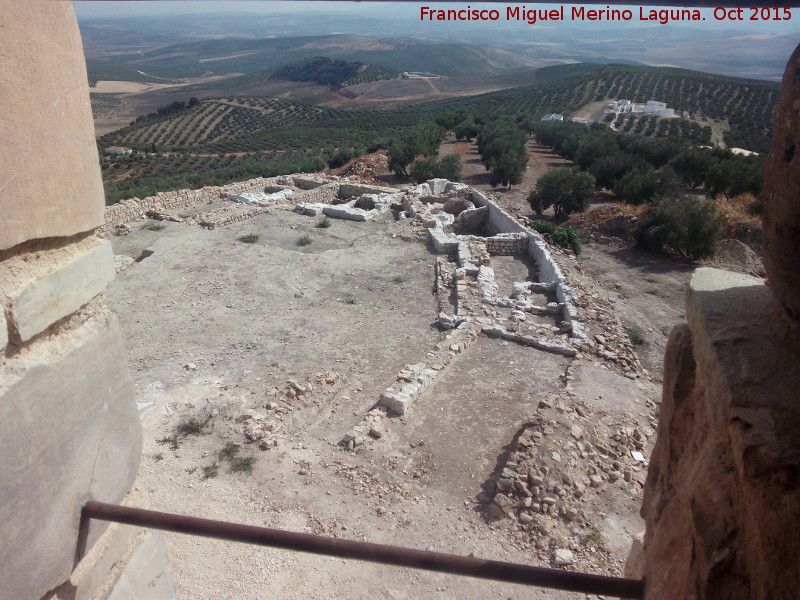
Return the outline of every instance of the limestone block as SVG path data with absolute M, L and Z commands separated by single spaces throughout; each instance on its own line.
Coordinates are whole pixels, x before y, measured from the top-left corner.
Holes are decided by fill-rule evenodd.
M 788 333 L 790 323 L 771 291 L 761 279 L 704 267 L 694 273 L 687 295 L 688 324 L 675 327 L 670 335 L 665 358 L 663 393 L 657 440 L 651 456 L 642 510 L 646 522 L 645 557 L 646 598 L 685 598 L 739 600 L 760 600 L 795 597 L 800 581 L 800 547 L 796 544 L 800 525 L 800 439 L 800 406 L 797 401 L 800 384 L 800 343 Z
M 407 394 L 391 391 L 387 391 L 382 393 L 379 400 L 380 405 L 394 413 L 400 415 L 404 414 L 406 410 L 413 402 L 415 398 Z
M 3 308 L 0 304 L 0 353 L 6 348 L 8 341 L 8 328 Z
M 23 342 L 43 331 L 53 323 L 77 310 L 103 291 L 114 278 L 115 273 L 111 243 L 103 242 L 46 275 L 30 283 L 10 295 L 10 313 L 12 324 Z
M 764 244 L 764 264 L 773 289 L 787 312 L 795 319 L 800 319 L 800 229 L 800 45 L 788 61 L 781 88 L 781 97 L 777 111 L 771 152 L 765 166 L 764 196 L 765 200 L 763 236 Z
M 0 368 L 0 422 L 14 425 L 5 429 L 0 439 L 0 480 L 3 498 L 0 509 L 0 598 L 39 600 L 47 591 L 66 581 L 73 569 L 81 504 L 88 499 L 117 503 L 127 494 L 137 473 L 141 444 L 141 431 L 137 416 L 132 382 L 127 370 L 125 353 L 116 319 L 104 311 L 76 328 L 61 334 L 55 341 L 43 340 L 28 347 L 24 355 L 10 359 Z M 90 547 L 104 526 L 94 521 L 89 533 Z
M 363 222 L 367 220 L 369 211 L 364 210 L 343 205 L 329 205 L 324 208 L 323 212 L 326 216 Z
M 148 531 L 143 535 L 140 543 L 124 567 L 116 584 L 106 600 L 125 600 L 136 599 L 159 600 L 171 600 L 176 598 L 176 593 L 174 580 L 165 550 L 161 533 L 154 531 Z
M 0 220 L 0 249 L 9 248 L 30 239 L 72 235 L 99 227 L 103 222 L 104 196 L 100 173 L 82 43 L 73 9 L 68 2 L 38 2 L 0 2 L 0 22 L 2 26 L 2 51 L 0 55 L 0 105 L 3 109 L 0 119 L 3 141 L 0 145 L 0 187 L 3 199 L 3 216 Z

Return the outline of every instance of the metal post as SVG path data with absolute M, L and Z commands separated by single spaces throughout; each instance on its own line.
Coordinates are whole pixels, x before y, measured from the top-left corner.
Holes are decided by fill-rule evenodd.
M 333 538 L 166 513 L 93 501 L 87 501 L 83 508 L 83 517 L 200 536 L 318 554 L 428 570 L 493 580 L 592 594 L 637 599 L 644 598 L 644 581 L 572 572 L 391 546 L 378 544 Z

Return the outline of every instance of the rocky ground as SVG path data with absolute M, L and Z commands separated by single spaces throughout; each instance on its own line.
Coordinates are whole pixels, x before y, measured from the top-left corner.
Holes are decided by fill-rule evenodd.
M 638 512 L 659 395 L 657 359 L 634 351 L 618 314 L 620 294 L 590 277 L 586 260 L 555 253 L 581 297 L 579 306 L 591 341 L 573 359 L 481 335 L 461 350 L 403 417 L 391 417 L 354 452 L 339 444 L 345 433 L 366 416 L 398 372 L 427 358 L 446 335 L 434 326 L 437 316 L 434 268 L 437 257 L 419 237 L 419 225 L 390 215 L 367 224 L 332 220 L 330 228 L 315 228 L 316 220 L 285 210 L 208 231 L 183 223 L 165 222 L 163 230 L 138 229 L 112 240 L 116 253 L 140 260 L 118 275 L 107 296 L 124 329 L 146 434 L 138 485 L 155 509 L 279 528 L 573 570 L 619 575 L 632 538 L 642 527 Z M 168 534 L 165 539 L 182 598 L 585 598 L 583 594 L 570 594 Z M 500 286 L 529 274 L 528 265 L 497 260 Z M 249 233 L 260 236 L 252 245 L 238 240 Z

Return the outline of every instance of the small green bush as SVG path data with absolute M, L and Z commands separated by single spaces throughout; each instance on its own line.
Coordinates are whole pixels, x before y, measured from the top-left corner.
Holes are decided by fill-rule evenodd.
M 327 228 L 331 227 L 331 220 L 326 217 L 316 223 L 315 227 L 318 228 Z
M 239 241 L 248 244 L 253 244 L 259 242 L 260 236 L 256 234 L 248 234 L 238 238 Z
M 571 248 L 576 255 L 580 255 L 582 250 L 580 236 L 572 227 L 557 227 L 553 222 L 533 220 L 529 222 L 529 226 L 537 232 L 548 235 L 553 243 L 559 246 L 567 248 Z
M 216 477 L 219 472 L 219 467 L 217 463 L 213 463 L 212 465 L 202 467 L 203 475 L 203 479 L 207 479 Z
M 306 246 L 311 245 L 313 241 L 311 237 L 307 235 L 304 235 L 297 240 L 297 245 L 300 246 Z
M 227 442 L 223 448 L 218 455 L 221 460 L 231 460 L 237 457 L 240 450 L 240 445 L 232 442 Z
M 630 341 L 632 345 L 636 347 L 644 345 L 646 341 L 644 336 L 640 330 L 633 328 L 629 328 L 626 330 Z
M 187 420 L 179 424 L 177 428 L 177 433 L 182 436 L 195 435 L 201 435 L 210 421 L 210 417 L 204 421 L 195 417 L 192 417 Z
M 160 223 L 149 223 L 142 226 L 143 231 L 144 230 L 155 231 L 160 231 L 166 228 L 165 227 L 164 225 Z
M 255 461 L 255 457 L 251 456 L 247 457 L 236 457 L 230 460 L 231 471 L 238 473 L 252 473 Z

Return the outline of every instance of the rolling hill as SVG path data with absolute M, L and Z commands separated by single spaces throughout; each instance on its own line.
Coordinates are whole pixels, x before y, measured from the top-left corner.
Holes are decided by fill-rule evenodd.
M 479 95 L 455 97 L 389 110 L 346 110 L 326 108 L 284 98 L 245 97 L 241 96 L 209 99 L 171 114 L 145 119 L 99 138 L 100 146 L 123 145 L 144 150 L 157 146 L 158 150 L 200 156 L 216 156 L 213 163 L 206 161 L 203 175 L 192 160 L 170 162 L 169 171 L 175 182 L 190 172 L 195 183 L 219 181 L 221 169 L 228 168 L 245 153 L 263 169 L 277 168 L 271 163 L 257 163 L 264 156 L 310 160 L 332 155 L 339 148 L 374 149 L 420 122 L 431 120 L 440 113 L 464 107 L 486 117 L 527 112 L 534 116 L 549 112 L 570 113 L 592 101 L 624 97 L 639 102 L 654 99 L 665 101 L 671 107 L 728 127 L 725 137 L 727 144 L 762 152 L 767 149 L 772 135 L 772 122 L 778 98 L 778 85 L 769 82 L 732 78 L 679 69 L 610 65 L 574 64 L 538 69 L 534 84 Z M 153 178 L 159 177 L 158 158 L 144 165 L 140 171 L 126 174 L 125 186 L 106 186 L 112 194 L 133 195 L 138 191 L 137 184 L 153 186 Z M 654 127 L 655 135 L 675 135 L 697 140 L 697 122 L 677 122 L 675 127 Z M 286 163 L 286 168 L 296 168 L 294 163 Z
M 270 76 L 270 80 L 280 80 L 306 82 L 312 82 L 327 86 L 333 90 L 337 90 L 343 87 L 375 81 L 397 78 L 401 73 L 393 69 L 359 62 L 351 62 L 322 57 L 314 57 L 286 65 L 278 69 Z

